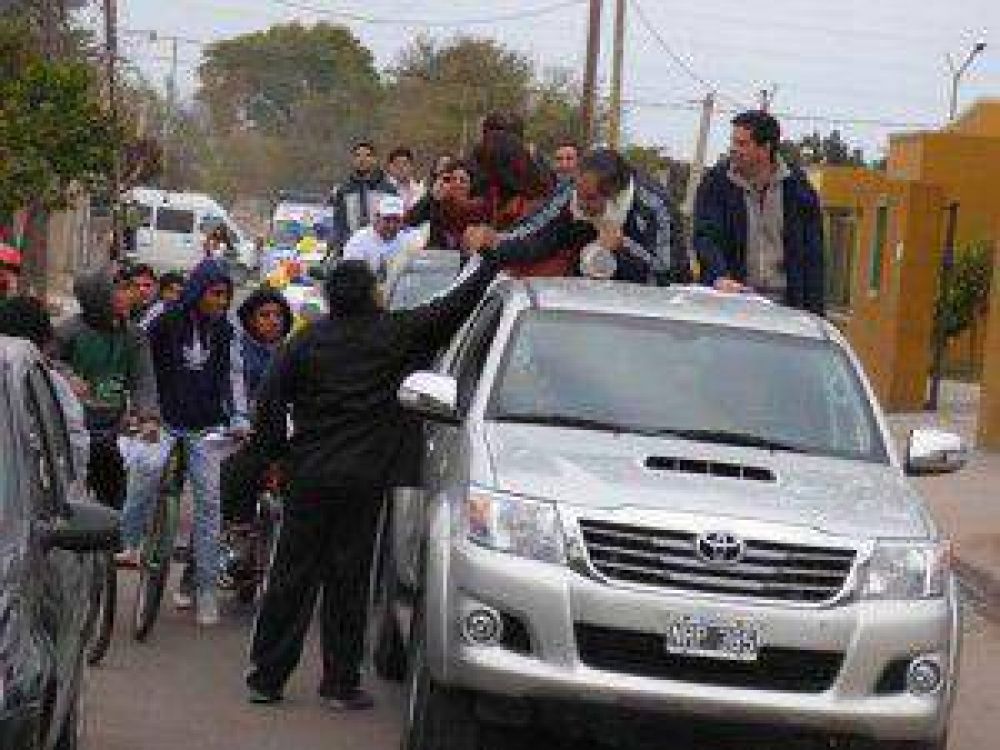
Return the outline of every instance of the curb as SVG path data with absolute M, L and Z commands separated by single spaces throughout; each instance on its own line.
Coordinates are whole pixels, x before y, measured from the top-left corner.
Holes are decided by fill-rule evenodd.
M 968 596 L 977 610 L 987 619 L 1000 625 L 1000 576 L 982 568 L 968 563 L 960 559 L 956 559 L 954 563 L 954 569 L 964 594 Z

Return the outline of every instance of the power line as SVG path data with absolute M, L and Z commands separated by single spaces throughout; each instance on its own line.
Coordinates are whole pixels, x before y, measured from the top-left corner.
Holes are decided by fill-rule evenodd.
M 743 106 L 739 99 L 721 92 L 717 85 L 697 72 L 689 61 L 676 52 L 652 23 L 637 0 L 630 0 L 636 15 L 649 34 L 684 73 L 710 91 L 718 92 L 719 96 L 739 106 Z
M 850 125 L 905 129 L 927 129 L 938 127 L 933 123 L 927 122 L 894 120 L 848 115 L 817 114 L 785 111 L 773 111 L 773 115 L 780 120 L 788 121 L 822 123 L 832 125 Z M 702 105 L 696 100 L 690 99 L 670 101 L 663 101 L 635 98 L 623 100 L 623 103 L 631 107 L 693 111 L 698 111 Z M 738 114 L 742 109 L 733 107 L 721 107 L 716 110 L 725 114 Z
M 480 25 L 528 19 L 550 14 L 569 7 L 581 5 L 588 0 L 563 0 L 534 8 L 482 17 L 446 20 L 442 19 L 377 17 L 355 12 L 313 5 L 292 0 L 269 0 L 273 4 L 296 10 L 373 25 L 414 26 L 428 28 L 444 28 L 468 25 Z

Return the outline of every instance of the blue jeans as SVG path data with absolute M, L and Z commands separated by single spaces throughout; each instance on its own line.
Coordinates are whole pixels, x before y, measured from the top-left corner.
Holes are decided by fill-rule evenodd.
M 220 465 L 230 451 L 216 442 L 204 440 L 198 433 L 173 431 L 154 444 L 122 445 L 128 471 L 127 497 L 122 519 L 122 535 L 125 548 L 138 547 L 157 499 L 161 477 L 174 442 L 179 439 L 188 441 L 188 460 L 185 478 L 191 482 L 194 503 L 193 520 L 193 543 L 196 567 L 196 583 L 199 590 L 215 590 L 221 566 L 220 543 L 221 522 L 220 499 Z

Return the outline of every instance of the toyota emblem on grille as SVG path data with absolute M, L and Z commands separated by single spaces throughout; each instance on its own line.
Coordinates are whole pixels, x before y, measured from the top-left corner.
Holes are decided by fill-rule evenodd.
M 705 562 L 717 565 L 731 565 L 737 563 L 743 558 L 745 551 L 745 542 L 733 533 L 713 531 L 699 535 L 695 543 L 695 550 L 698 557 Z

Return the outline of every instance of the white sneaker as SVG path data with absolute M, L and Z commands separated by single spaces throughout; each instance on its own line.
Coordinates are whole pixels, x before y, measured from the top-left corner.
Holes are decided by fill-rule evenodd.
M 194 604 L 192 595 L 186 591 L 179 590 L 173 593 L 173 600 L 175 608 L 179 610 L 191 610 Z
M 196 621 L 198 625 L 205 627 L 211 627 L 219 624 L 220 620 L 219 608 L 216 593 L 210 590 L 198 591 L 196 595 L 197 602 Z

